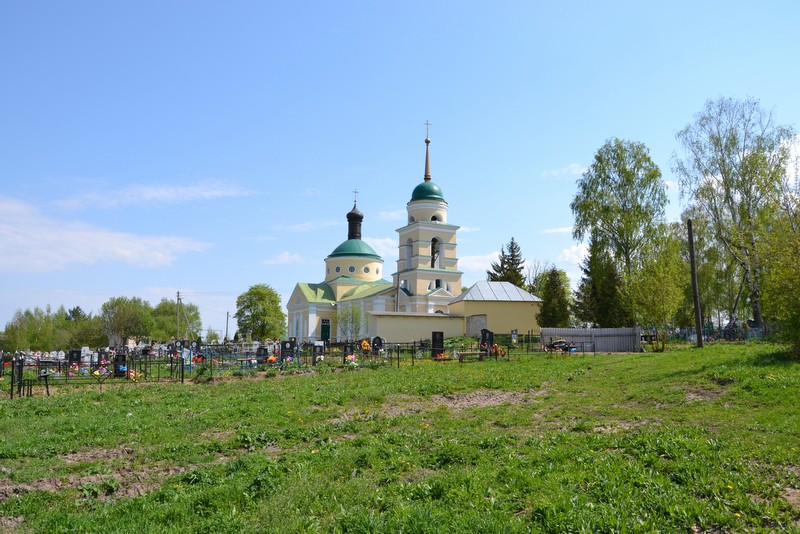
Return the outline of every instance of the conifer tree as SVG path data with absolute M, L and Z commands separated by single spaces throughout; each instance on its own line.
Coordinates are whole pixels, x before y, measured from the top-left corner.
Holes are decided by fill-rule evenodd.
M 596 327 L 607 328 L 631 326 L 633 323 L 623 297 L 623 282 L 621 274 L 611 256 L 596 235 L 592 234 L 590 240 L 589 253 L 581 266 L 583 276 L 575 293 L 573 310 L 577 319 Z
M 507 281 L 521 288 L 525 288 L 525 278 L 523 272 L 524 260 L 521 254 L 521 250 L 518 244 L 513 237 L 506 247 L 501 246 L 499 262 L 492 262 L 491 266 L 492 270 L 487 271 L 487 281 Z

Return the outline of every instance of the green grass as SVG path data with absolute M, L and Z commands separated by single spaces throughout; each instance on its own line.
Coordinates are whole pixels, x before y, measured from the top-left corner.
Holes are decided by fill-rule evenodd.
M 778 345 L 751 343 L 678 348 L 662 354 L 514 355 L 511 362 L 441 363 L 425 362 L 415 365 L 270 378 L 264 373 L 203 383 L 112 386 L 65 390 L 56 396 L 0 400 L 0 531 L 43 532 L 585 532 L 797 531 L 800 518 L 800 416 L 800 363 L 790 360 Z

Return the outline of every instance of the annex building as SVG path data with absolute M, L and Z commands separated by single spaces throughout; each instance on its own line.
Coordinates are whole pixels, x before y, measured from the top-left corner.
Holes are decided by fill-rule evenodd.
M 445 338 L 467 335 L 476 337 L 483 327 L 498 333 L 540 333 L 536 318 L 541 300 L 507 282 L 480 282 L 462 292 L 462 273 L 458 270 L 457 233 L 459 227 L 448 222 L 448 205 L 439 186 L 430 180 L 430 139 L 426 137 L 425 170 L 423 182 L 415 186 L 407 205 L 407 224 L 397 230 L 399 251 L 396 265 L 388 280 L 383 259 L 360 237 L 364 216 L 355 204 L 347 214 L 348 230 L 347 240 L 338 245 L 325 259 L 325 279 L 318 283 L 299 282 L 287 302 L 288 335 L 300 341 L 344 341 L 349 338 L 373 338 L 378 336 L 391 343 L 430 339 L 432 332 L 443 332 Z M 359 320 L 358 334 L 354 336 L 349 322 L 353 317 Z

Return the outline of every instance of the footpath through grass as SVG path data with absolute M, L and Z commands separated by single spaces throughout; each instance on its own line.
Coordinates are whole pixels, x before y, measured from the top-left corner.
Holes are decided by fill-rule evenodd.
M 0 400 L 0 531 L 21 532 L 498 532 L 686 532 L 797 531 L 800 518 L 800 421 L 796 404 L 800 394 L 800 364 L 787 359 L 780 346 L 765 344 L 678 348 L 663 354 L 515 355 L 510 362 L 430 363 L 401 368 L 363 369 L 296 376 L 231 379 L 203 384 L 140 385 L 64 391 L 58 396 Z

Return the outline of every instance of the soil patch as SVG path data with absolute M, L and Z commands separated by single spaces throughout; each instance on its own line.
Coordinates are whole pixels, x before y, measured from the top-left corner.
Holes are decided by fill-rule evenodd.
M 547 391 L 541 390 L 513 391 L 478 390 L 473 392 L 447 395 L 433 395 L 426 399 L 404 395 L 397 395 L 390 398 L 388 403 L 381 406 L 374 412 L 368 412 L 360 410 L 349 411 L 330 421 L 336 423 L 368 419 L 377 416 L 382 416 L 390 418 L 433 410 L 443 406 L 455 412 L 462 411 L 467 409 L 497 406 L 508 404 L 524 404 L 532 402 L 536 398 L 546 395 Z
M 687 402 L 705 402 L 715 400 L 724 394 L 724 391 L 720 390 L 704 388 L 700 388 L 686 391 L 685 398 Z
M 125 446 L 120 446 L 119 448 L 111 449 L 93 449 L 86 451 L 82 451 L 66 454 L 60 457 L 65 463 L 71 464 L 104 460 L 112 460 L 125 457 L 134 454 L 134 450 Z
M 600 426 L 595 427 L 593 430 L 598 433 L 605 434 L 611 434 L 623 431 L 627 431 L 651 424 L 646 420 L 640 420 L 638 421 L 616 421 Z
M 99 487 L 116 488 L 98 496 L 99 498 L 116 497 L 134 497 L 143 495 L 158 488 L 167 477 L 182 473 L 192 468 L 192 466 L 172 467 L 157 468 L 134 472 L 130 471 L 99 475 L 71 476 L 64 478 L 53 477 L 20 484 L 12 484 L 5 480 L 0 480 L 0 503 L 16 495 L 20 495 L 32 491 L 42 491 L 55 492 L 65 489 L 77 489 L 91 484 Z M 112 479 L 116 480 L 116 484 L 104 484 Z
M 12 517 L 4 517 L 0 516 L 0 532 L 11 532 L 15 530 L 24 520 L 24 516 Z

